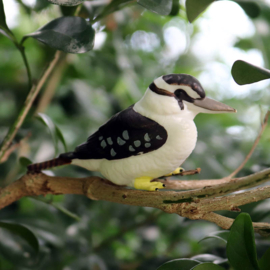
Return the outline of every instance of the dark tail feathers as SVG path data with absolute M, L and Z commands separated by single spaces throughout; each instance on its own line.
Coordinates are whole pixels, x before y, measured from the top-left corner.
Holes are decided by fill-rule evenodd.
M 59 157 L 54 159 L 39 163 L 31 164 L 28 167 L 27 165 L 28 171 L 29 172 L 39 172 L 43 170 L 59 166 L 66 165 L 71 163 L 72 159 L 68 158 L 61 157 L 61 154 Z

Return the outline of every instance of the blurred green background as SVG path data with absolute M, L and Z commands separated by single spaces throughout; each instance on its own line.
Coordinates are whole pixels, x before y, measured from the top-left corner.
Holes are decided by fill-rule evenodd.
M 13 153 L 5 163 L 0 164 L 0 186 L 4 187 L 26 173 L 26 169 L 19 162 L 19 157 L 27 157 L 37 163 L 56 156 L 53 140 L 47 127 L 35 117 L 40 112 L 49 116 L 62 131 L 69 151 L 71 151 L 114 114 L 139 100 L 148 86 L 156 77 L 171 73 L 188 73 L 199 79 L 208 96 L 225 103 L 237 109 L 237 114 L 208 115 L 202 114 L 195 118 L 199 136 L 196 148 L 183 166 L 186 170 L 202 167 L 202 174 L 182 179 L 217 179 L 228 175 L 241 163 L 250 149 L 259 131 L 261 122 L 270 102 L 269 81 L 239 87 L 233 80 L 230 73 L 233 62 L 239 59 L 270 69 L 270 30 L 269 26 L 270 10 L 269 1 L 265 1 L 259 17 L 251 18 L 234 2 L 222 1 L 212 4 L 204 14 L 192 24 L 187 21 L 184 2 L 180 0 L 180 10 L 173 16 L 161 16 L 134 4 L 111 14 L 93 26 L 97 32 L 94 49 L 84 55 L 62 54 L 60 62 L 37 98 L 15 140 L 19 141 L 31 133 L 30 137 Z M 25 225 L 35 233 L 40 242 L 40 257 L 36 260 L 26 244 L 17 237 L 0 229 L 0 269 L 37 269 L 68 270 L 107 269 L 155 269 L 164 262 L 175 258 L 190 257 L 202 253 L 209 253 L 225 258 L 225 245 L 217 240 L 198 241 L 210 233 L 219 229 L 216 225 L 202 221 L 191 221 L 175 215 L 170 215 L 155 209 L 121 205 L 102 201 L 92 201 L 82 196 L 68 195 L 42 198 L 24 198 L 0 211 L 0 219 Z M 28 93 L 26 72 L 20 55 L 11 41 L 0 34 L 0 141 L 4 138 L 10 126 L 16 118 Z M 3 0 L 8 24 L 18 39 L 62 15 L 60 8 L 44 0 L 18 1 Z M 38 78 L 54 54 L 54 50 L 30 38 L 25 42 L 26 52 L 34 79 Z M 270 127 L 267 127 L 255 152 L 239 175 L 247 175 L 270 166 Z M 253 221 L 270 221 L 269 201 L 243 206 L 242 210 L 250 213 Z M 84 177 L 97 174 L 78 167 L 66 166 L 46 173 L 53 175 Z M 270 246 L 269 238 L 257 237 L 258 256 Z M 90 14 L 107 1 L 86 2 L 85 12 Z M 62 208 L 70 210 L 75 216 L 63 213 Z M 223 212 L 225 216 L 236 217 L 235 213 Z M 59 141 L 59 153 L 64 152 L 63 146 Z

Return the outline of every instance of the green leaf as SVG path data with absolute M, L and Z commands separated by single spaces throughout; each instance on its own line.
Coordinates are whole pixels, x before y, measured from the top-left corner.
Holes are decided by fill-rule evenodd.
M 41 122 L 47 126 L 52 137 L 54 143 L 55 151 L 55 156 L 57 156 L 58 150 L 58 140 L 60 140 L 63 145 L 66 152 L 67 152 L 67 148 L 65 140 L 63 135 L 61 131 L 58 126 L 54 124 L 50 117 L 47 115 L 39 112 L 37 117 Z
M 191 259 L 196 260 L 202 262 L 212 262 L 216 264 L 220 264 L 228 261 L 228 260 L 218 256 L 210 254 L 201 254 L 191 257 Z
M 56 124 L 55 126 L 55 130 L 57 138 L 61 141 L 64 147 L 65 152 L 69 151 L 67 150 L 67 146 L 63 135 L 62 132 Z
M 171 13 L 173 4 L 173 0 L 137 0 L 137 3 L 140 5 L 153 12 L 162 15 L 168 15 Z
M 21 167 L 26 167 L 34 162 L 31 161 L 31 160 L 25 157 L 20 157 L 19 159 L 19 163 L 23 166 Z
M 172 16 L 177 16 L 179 12 L 180 7 L 180 3 L 179 0 L 173 0 L 172 7 L 171 11 L 169 15 Z
M 33 10 L 38 12 L 44 9 L 50 5 L 50 3 L 46 0 L 36 0 L 35 3 L 34 8 L 33 6 Z
M 187 259 L 175 259 L 177 260 L 172 260 L 165 263 L 158 268 L 156 269 L 159 270 L 169 270 L 174 269 L 189 270 L 193 267 L 199 264 L 200 262 L 195 260 Z
M 133 1 L 131 0 L 113 0 L 115 1 L 111 1 L 109 4 L 102 8 L 100 13 L 96 16 L 94 20 L 95 22 L 99 20 L 109 14 L 113 13 L 115 11 L 120 9 L 131 2 Z
M 58 150 L 58 146 L 56 133 L 56 129 L 54 124 L 50 117 L 42 113 L 38 113 L 38 114 L 37 118 L 46 126 L 48 127 L 50 133 L 53 140 L 55 151 L 55 156 L 57 156 Z
M 239 39 L 239 40 L 235 42 L 234 47 L 236 47 L 241 49 L 247 51 L 254 48 L 254 44 L 252 39 L 248 38 L 243 38 L 245 39 Z
M 4 1 L 0 0 L 0 28 L 2 27 L 6 29 L 8 29 L 8 27 L 6 23 L 6 19 L 4 9 L 3 2 Z
M 261 10 L 259 5 L 254 1 L 255 2 L 251 1 L 235 0 L 233 1 L 235 2 L 241 6 L 241 7 L 249 17 L 254 18 L 258 17 L 260 14 Z
M 258 265 L 256 249 L 254 237 L 254 233 L 251 219 L 248 213 L 240 213 L 237 217 L 231 227 L 230 232 L 226 249 L 227 256 L 229 261 L 231 265 L 234 269 L 256 270 L 260 270 Z
M 53 4 L 59 5 L 62 6 L 75 6 L 80 4 L 84 2 L 86 0 L 47 0 Z
M 270 247 L 263 255 L 261 259 L 259 261 L 259 266 L 260 270 L 269 270 L 270 268 Z
M 228 231 L 216 231 L 218 232 L 214 232 L 200 240 L 199 242 L 200 242 L 207 239 L 213 238 L 218 239 L 226 243 L 227 243 L 227 240 L 230 232 Z
M 192 268 L 192 270 L 225 270 L 224 268 L 212 263 L 203 263 L 201 264 L 200 264 Z
M 270 78 L 270 70 L 258 67 L 247 62 L 240 60 L 236 60 L 233 65 L 231 72 L 234 79 L 236 83 L 240 85 L 249 84 Z
M 63 51 L 69 53 L 84 53 L 92 49 L 94 45 L 95 32 L 90 24 L 84 19 L 79 17 L 71 16 L 67 16 L 58 18 L 50 22 L 33 33 L 26 35 L 22 40 L 21 45 L 28 37 L 32 37 L 55 49 Z
M 208 6 L 216 0 L 186 0 L 186 9 L 187 17 L 189 21 L 189 22 L 193 22 L 203 11 L 205 11 Z
M 27 228 L 21 225 L 17 224 L 2 222 L 0 222 L 0 228 L 6 229 L 7 230 L 14 234 L 19 236 L 25 240 L 33 249 L 34 250 L 36 255 L 39 253 L 39 244 L 37 239 L 35 235 Z

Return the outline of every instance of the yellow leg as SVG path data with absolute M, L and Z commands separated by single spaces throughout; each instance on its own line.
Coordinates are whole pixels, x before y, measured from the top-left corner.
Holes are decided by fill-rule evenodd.
M 152 182 L 150 181 L 154 179 L 151 177 L 139 177 L 134 180 L 134 188 L 137 189 L 145 190 L 150 191 L 156 191 L 156 190 L 164 188 L 166 186 L 163 183 L 159 182 Z
M 171 176 L 178 174 L 184 171 L 185 170 L 181 167 L 179 167 L 172 172 L 172 173 L 166 175 L 164 175 L 168 177 Z

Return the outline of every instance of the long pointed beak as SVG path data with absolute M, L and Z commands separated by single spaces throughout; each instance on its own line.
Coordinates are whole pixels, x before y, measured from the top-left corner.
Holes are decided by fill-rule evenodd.
M 235 109 L 227 105 L 209 98 L 206 97 L 202 100 L 195 100 L 193 104 L 204 109 L 206 109 L 201 111 L 201 112 L 210 113 L 222 113 L 233 112 L 237 112 Z

